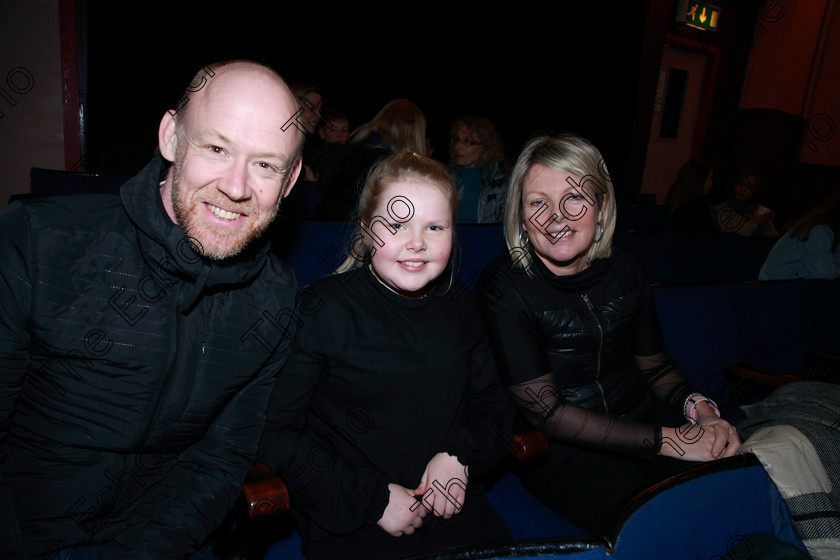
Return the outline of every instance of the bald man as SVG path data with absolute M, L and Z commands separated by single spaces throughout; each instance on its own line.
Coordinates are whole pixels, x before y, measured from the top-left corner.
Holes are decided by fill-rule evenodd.
M 207 66 L 196 76 L 176 109 L 164 115 L 159 128 L 160 155 L 121 188 L 120 195 L 82 195 L 16 202 L 0 215 L 0 558 L 74 558 L 138 559 L 185 558 L 199 549 L 228 512 L 253 461 L 273 380 L 285 359 L 292 334 L 291 320 L 296 284 L 292 271 L 269 253 L 266 231 L 299 174 L 303 135 L 296 123 L 299 106 L 283 80 L 271 69 L 248 61 Z

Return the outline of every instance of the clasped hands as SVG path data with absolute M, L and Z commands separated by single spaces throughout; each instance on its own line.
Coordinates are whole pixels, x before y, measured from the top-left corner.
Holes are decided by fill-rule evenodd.
M 693 425 L 689 423 L 676 428 L 666 427 L 662 429 L 662 440 L 661 455 L 688 461 L 707 461 L 734 456 L 740 448 L 741 443 L 736 428 L 715 414 L 713 410 L 704 401 L 697 405 L 697 424 Z
M 389 503 L 376 525 L 392 536 L 410 535 L 422 526 L 425 516 L 429 513 L 447 520 L 460 511 L 464 503 L 468 478 L 468 468 L 459 462 L 457 457 L 442 452 L 437 454 L 429 461 L 417 488 L 412 490 L 395 483 L 388 484 L 390 494 Z

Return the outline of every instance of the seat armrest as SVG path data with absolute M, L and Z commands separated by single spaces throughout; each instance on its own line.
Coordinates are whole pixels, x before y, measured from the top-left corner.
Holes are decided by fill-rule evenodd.
M 252 520 L 264 518 L 290 509 L 290 499 L 287 487 L 281 478 L 276 475 L 265 465 L 257 462 L 250 473 L 246 478 L 242 488 L 248 513 L 248 518 Z
M 514 437 L 511 453 L 516 459 L 522 461 L 545 455 L 548 450 L 548 442 L 545 436 L 539 431 L 528 431 L 526 432 L 517 432 Z

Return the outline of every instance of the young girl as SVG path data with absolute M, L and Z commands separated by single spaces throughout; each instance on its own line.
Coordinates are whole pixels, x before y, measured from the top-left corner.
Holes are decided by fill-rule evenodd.
M 500 384 L 478 311 L 454 282 L 453 252 L 457 189 L 443 165 L 408 151 L 388 157 L 371 171 L 360 200 L 358 226 L 351 253 L 336 274 L 313 283 L 298 300 L 300 321 L 292 355 L 277 380 L 269 406 L 267 423 L 261 446 L 261 460 L 286 480 L 307 558 L 392 558 L 450 547 L 505 540 L 510 535 L 475 483 L 475 477 L 502 460 L 510 450 L 513 408 Z

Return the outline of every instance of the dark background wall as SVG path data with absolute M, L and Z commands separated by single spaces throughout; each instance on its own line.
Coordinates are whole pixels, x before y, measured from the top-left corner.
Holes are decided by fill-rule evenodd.
M 484 114 L 497 124 L 513 157 L 526 139 L 537 131 L 572 131 L 591 139 L 601 148 L 614 177 L 621 177 L 639 101 L 639 80 L 647 2 L 508 2 L 494 7 L 485 2 L 439 2 L 408 4 L 373 2 L 346 3 L 241 1 L 228 3 L 225 10 L 201 1 L 120 3 L 92 0 L 88 6 L 88 168 L 116 172 L 115 167 L 145 157 L 155 147 L 157 125 L 164 111 L 173 106 L 189 79 L 202 65 L 220 59 L 251 58 L 275 67 L 291 83 L 302 81 L 318 84 L 324 90 L 326 103 L 338 105 L 351 113 L 351 128 L 368 120 L 388 101 L 401 96 L 416 102 L 426 115 L 437 158 L 446 159 L 449 123 L 461 112 Z
M 673 22 L 678 0 L 633 0 L 621 3 L 560 0 L 545 4 L 529 1 L 491 5 L 478 2 L 430 2 L 407 5 L 382 2 L 327 3 L 304 0 L 295 3 L 246 0 L 221 4 L 194 0 L 121 3 L 98 0 L 0 0 L 0 72 L 24 67 L 34 78 L 25 95 L 13 95 L 15 104 L 0 100 L 5 115 L 0 124 L 0 169 L 5 177 L 0 208 L 10 193 L 25 192 L 30 166 L 131 174 L 148 159 L 155 147 L 157 126 L 163 112 L 172 107 L 190 78 L 203 65 L 224 58 L 251 58 L 272 65 L 291 82 L 310 81 L 324 88 L 327 102 L 350 111 L 354 127 L 368 120 L 390 99 L 407 96 L 425 110 L 436 157 L 446 160 L 449 123 L 459 114 L 468 112 L 488 115 L 502 132 L 512 159 L 529 136 L 540 131 L 572 131 L 592 139 L 603 151 L 618 190 L 645 193 L 643 172 L 662 51 L 675 35 L 719 54 L 715 85 L 704 120 L 706 135 L 699 152 L 722 172 L 743 164 L 745 147 L 759 158 L 758 167 L 788 169 L 787 174 L 776 173 L 779 192 L 788 191 L 801 134 L 787 138 L 751 125 L 739 108 L 780 110 L 800 118 L 804 127 L 817 113 L 837 121 L 836 53 L 840 47 L 830 31 L 840 25 L 834 0 L 718 0 L 722 18 L 717 33 L 701 32 Z M 804 162 L 836 167 L 840 135 L 832 139 L 822 132 Z M 780 139 L 794 146 L 790 158 L 771 157 Z M 796 92 L 802 109 L 793 111 L 778 100 L 790 98 Z M 77 100 L 84 110 L 81 144 L 78 133 Z M 799 201 L 803 190 L 813 190 L 811 180 L 796 190 Z M 807 84 L 798 77 L 804 67 L 810 68 Z M 779 208 L 794 206 L 777 197 Z M 815 42 L 807 53 L 799 46 Z M 78 87 L 69 79 L 79 74 Z

